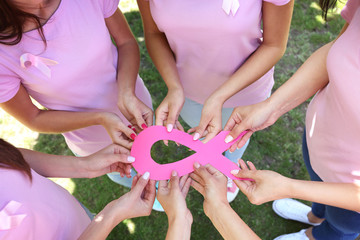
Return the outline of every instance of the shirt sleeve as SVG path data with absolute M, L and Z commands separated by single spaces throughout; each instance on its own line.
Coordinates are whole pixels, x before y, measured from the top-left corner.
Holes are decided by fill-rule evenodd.
M 15 96 L 19 89 L 20 88 L 21 80 L 18 76 L 14 74 L 11 70 L 0 64 L 0 103 L 6 102 Z
M 289 0 L 262 0 L 270 3 L 271 3 L 275 5 L 280 6 L 285 5 L 291 1 Z
M 348 0 L 346 4 L 341 13 L 341 16 L 345 19 L 347 23 L 350 23 L 354 15 L 360 4 L 360 1 L 358 0 Z
M 99 0 L 102 7 L 104 18 L 107 18 L 113 15 L 117 9 L 119 4 L 120 0 Z

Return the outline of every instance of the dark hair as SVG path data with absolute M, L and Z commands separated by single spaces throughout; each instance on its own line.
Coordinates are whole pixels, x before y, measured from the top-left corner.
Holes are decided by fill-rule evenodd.
M 327 16 L 329 9 L 333 9 L 336 6 L 337 0 L 319 0 L 319 4 L 322 10 L 322 17 L 326 20 L 327 20 Z
M 0 168 L 4 168 L 18 170 L 23 172 L 30 178 L 30 182 L 32 179 L 31 170 L 29 164 L 26 162 L 21 153 L 18 149 L 9 143 L 0 138 Z
M 23 28 L 26 21 L 32 21 L 36 24 L 36 28 L 38 31 L 45 45 L 46 45 L 46 41 L 41 23 L 41 18 L 33 14 L 23 11 L 12 2 L 12 0 L 1 0 L 0 3 L 0 43 L 7 45 L 14 45 L 18 44 L 21 40 L 23 35 Z

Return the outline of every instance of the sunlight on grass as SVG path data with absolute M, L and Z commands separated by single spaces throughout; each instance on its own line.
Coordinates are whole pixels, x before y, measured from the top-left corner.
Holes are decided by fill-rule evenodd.
M 122 12 L 124 13 L 134 11 L 138 11 L 138 7 L 136 1 L 134 0 L 122 0 L 121 2 L 120 0 L 119 6 Z
M 130 234 L 134 234 L 135 233 L 135 229 L 136 227 L 134 222 L 130 219 L 127 219 L 122 222 L 122 223 L 126 225 Z
M 72 179 L 68 178 L 48 178 L 57 184 L 61 186 L 67 190 L 68 190 L 70 194 L 73 194 L 75 190 L 76 186 L 76 185 Z
M 341 13 L 341 11 L 345 5 L 345 3 L 343 2 L 338 1 L 335 8 L 329 11 L 327 17 L 328 15 L 328 19 L 330 19 Z M 325 20 L 323 18 L 321 14 L 319 14 L 315 16 L 316 21 L 317 21 L 322 24 L 325 24 Z M 316 2 L 312 2 L 310 5 L 310 7 L 318 10 L 321 11 L 321 9 L 318 3 Z

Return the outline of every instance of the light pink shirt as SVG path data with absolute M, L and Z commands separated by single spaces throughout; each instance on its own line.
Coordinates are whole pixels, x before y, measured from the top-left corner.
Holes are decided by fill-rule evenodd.
M 308 108 L 306 120 L 307 140 L 309 151 L 311 164 L 314 170 L 324 182 L 360 182 L 360 72 L 360 47 L 359 43 L 360 35 L 360 1 L 356 0 L 349 0 L 342 12 L 342 17 L 349 23 L 349 27 L 333 45 L 330 50 L 327 59 L 327 69 L 329 77 L 329 82 L 327 86 L 317 93 Z
M 0 168 L 0 239 L 5 240 L 19 240 L 21 239 L 34 240 L 44 239 L 49 240 L 68 240 L 77 239 L 90 223 L 90 219 L 77 200 L 63 188 L 48 179 L 43 177 L 32 171 L 33 178 L 32 183 L 26 175 L 19 171 Z
M 261 25 L 263 0 L 239 0 L 240 6 L 234 17 L 230 12 L 228 16 L 222 8 L 223 0 L 150 0 L 150 8 L 152 16 L 160 31 L 164 32 L 171 48 L 175 55 L 177 67 L 186 97 L 203 104 L 208 97 L 232 75 L 261 44 L 262 34 Z M 238 93 L 225 102 L 224 107 L 232 107 L 253 104 L 265 100 L 268 96 L 274 83 L 273 76 L 274 69 L 271 69 L 268 73 L 249 86 Z M 284 5 L 291 0 L 265 0 L 276 5 Z
M 44 50 L 44 45 L 36 29 L 25 33 L 21 42 L 15 46 L 7 46 L 0 43 L 0 102 L 5 102 L 11 99 L 17 92 L 21 83 L 31 96 L 48 109 L 74 111 L 107 111 L 117 113 L 127 124 L 127 121 L 119 111 L 117 105 L 118 95 L 116 78 L 118 54 L 116 48 L 112 42 L 104 19 L 111 16 L 118 7 L 119 0 L 62 0 L 59 7 L 44 27 L 45 36 L 47 40 L 47 48 Z M 71 150 L 80 155 L 88 155 L 108 145 L 112 142 L 105 129 L 101 126 L 92 126 L 63 134 Z M 25 53 L 30 53 L 34 55 L 57 61 L 57 65 L 49 67 L 51 71 L 51 78 L 48 77 L 36 67 L 22 68 L 20 62 L 20 56 Z M 136 95 L 151 108 L 151 98 L 142 80 L 138 77 L 136 85 Z

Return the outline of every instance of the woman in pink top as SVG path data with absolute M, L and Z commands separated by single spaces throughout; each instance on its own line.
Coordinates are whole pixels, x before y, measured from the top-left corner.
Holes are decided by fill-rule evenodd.
M 113 144 L 98 152 L 86 157 L 60 156 L 51 155 L 24 149 L 17 149 L 0 138 L 0 239 L 13 240 L 25 239 L 70 240 L 74 239 L 95 240 L 105 239 L 113 228 L 123 220 L 136 217 L 150 215 L 155 197 L 155 180 L 150 180 L 148 171 L 143 175 L 134 177 L 132 190 L 121 197 L 111 202 L 91 221 L 89 217 L 78 201 L 64 189 L 45 177 L 72 177 L 77 178 L 81 177 L 90 178 L 99 176 L 112 171 L 117 171 L 129 175 L 130 166 L 134 159 L 127 154 L 128 150 L 118 145 Z M 163 186 L 158 194 L 162 202 L 166 207 L 166 212 L 169 218 L 168 239 L 178 239 L 182 235 L 184 239 L 190 236 L 192 217 L 186 206 L 185 198 L 190 186 L 191 179 L 186 176 L 180 178 L 174 173 L 171 179 L 171 186 Z M 188 230 L 183 229 L 185 224 L 189 226 Z
M 359 91 L 360 87 L 360 66 L 359 57 L 360 47 L 358 43 L 360 36 L 360 0 L 349 0 L 341 13 L 346 23 L 337 39 L 324 46 L 315 52 L 288 81 L 279 88 L 268 100 L 254 105 L 236 108 L 225 128 L 232 131 L 225 140 L 230 141 L 237 136 L 244 130 L 250 130 L 240 142 L 230 148 L 234 148 L 242 146 L 253 132 L 264 128 L 272 124 L 283 114 L 303 102 L 316 93 L 308 108 L 306 116 L 306 129 L 303 140 L 303 153 L 306 166 L 312 180 L 337 183 L 360 183 L 360 109 L 359 105 L 360 97 Z M 282 217 L 301 221 L 304 220 L 318 226 L 292 234 L 277 238 L 279 239 L 354 239 L 360 234 L 360 213 L 315 203 L 314 202 L 312 208 L 307 208 L 295 201 L 286 199 L 273 202 L 273 208 Z M 336 6 L 336 0 L 329 1 L 319 1 L 325 11 L 325 15 L 330 6 Z
M 223 127 L 235 106 L 253 104 L 264 100 L 270 95 L 273 84 L 273 67 L 285 52 L 293 7 L 293 0 L 222 0 L 204 1 L 182 0 L 138 0 L 138 5 L 142 16 L 146 43 L 149 53 L 168 88 L 168 94 L 156 110 L 156 125 L 166 125 L 169 132 L 175 127 L 182 129 L 178 121 L 179 114 L 192 128 L 189 132 L 195 132 L 193 140 L 198 140 L 201 136 L 206 135 L 205 142 L 216 135 Z M 240 158 L 245 150 L 245 147 L 231 154 L 226 152 L 228 158 L 235 162 Z M 229 190 L 229 201 L 233 200 L 238 192 L 234 184 Z
M 32 130 L 45 133 L 63 133 L 69 148 L 78 155 L 85 156 L 93 153 L 114 142 L 129 148 L 136 134 L 134 130 L 138 131 L 152 124 L 151 98 L 142 80 L 138 77 L 139 59 L 138 45 L 118 7 L 119 0 L 93 0 L 89 1 L 71 0 L 55 0 L 51 1 L 39 0 L 3 0 L 0 4 L 0 107 Z M 31 97 L 47 109 L 39 108 L 31 102 Z M 135 129 L 127 128 L 129 122 L 134 125 Z M 131 187 L 131 181 L 121 183 Z M 116 44 L 112 43 L 111 36 Z

